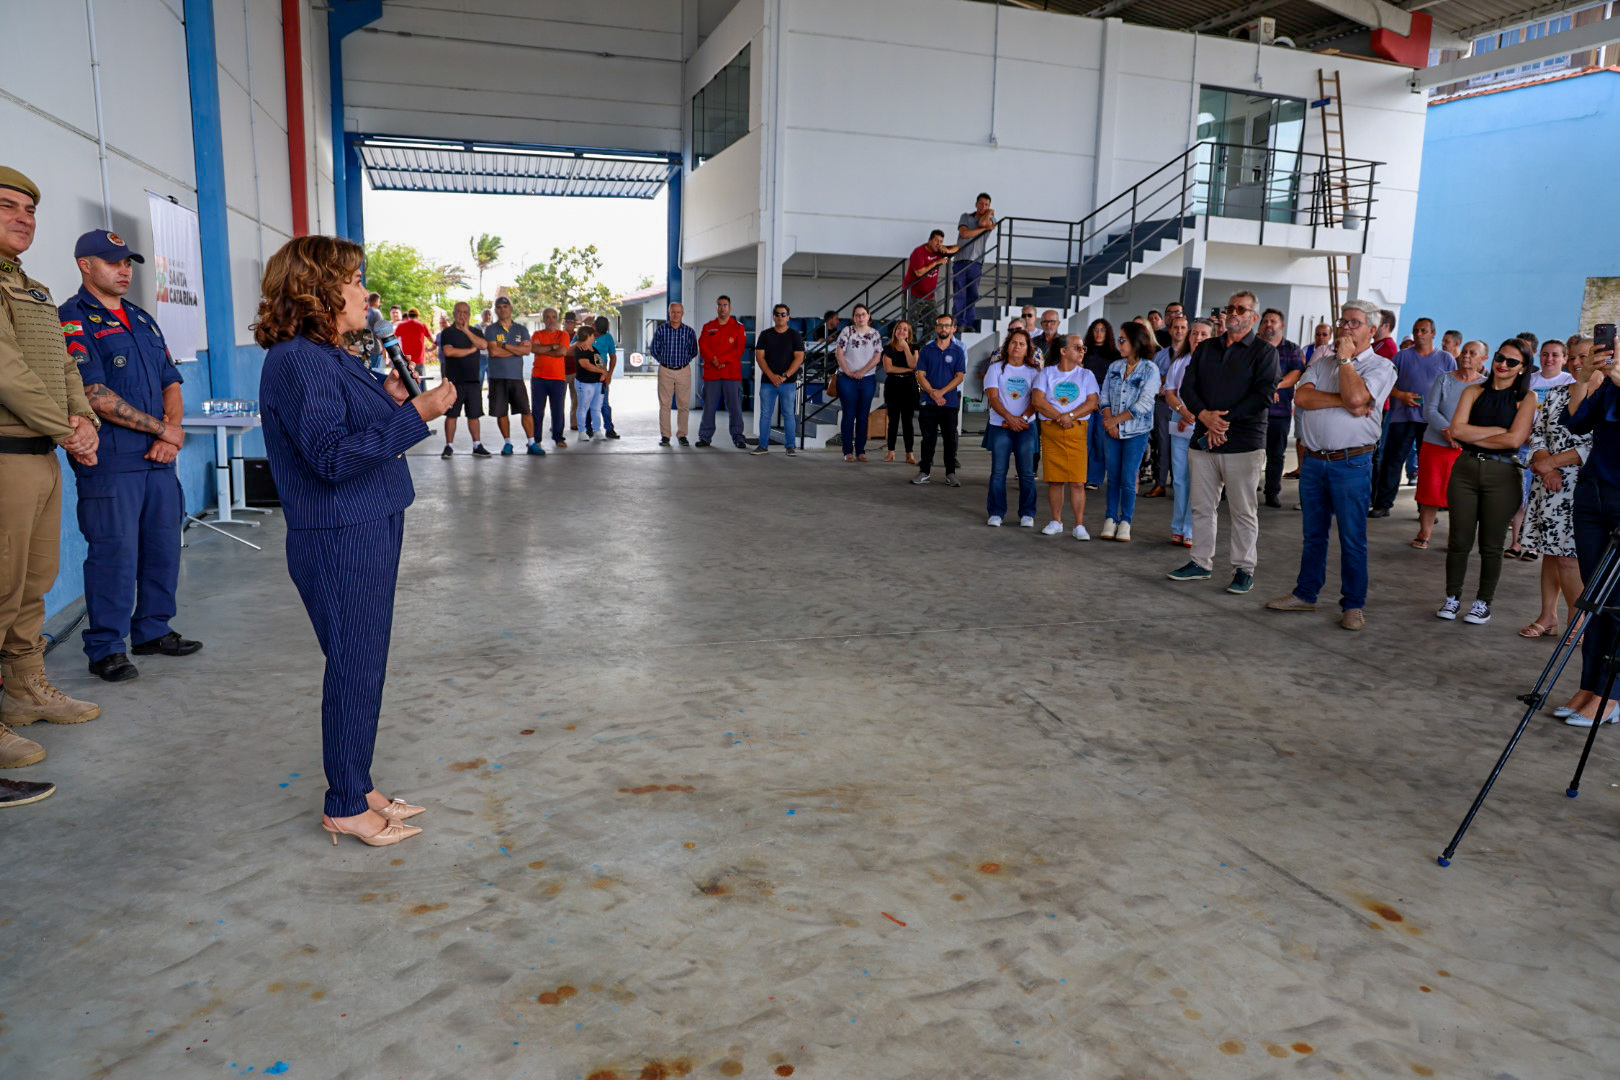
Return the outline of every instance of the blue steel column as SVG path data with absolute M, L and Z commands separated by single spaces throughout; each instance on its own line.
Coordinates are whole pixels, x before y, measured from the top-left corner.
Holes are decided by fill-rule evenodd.
M 668 303 L 682 302 L 681 276 L 682 202 L 682 191 L 684 164 L 677 158 L 672 162 L 673 170 L 667 182 L 667 234 L 668 256 L 667 273 Z
M 214 17 L 212 0 L 184 0 L 184 20 L 198 206 L 210 392 L 213 397 L 232 397 L 234 392 L 233 359 L 235 344 L 232 285 Z
M 357 239 L 350 218 L 350 197 L 353 192 L 358 214 L 359 186 L 357 175 L 352 185 L 348 175 L 351 165 L 344 124 L 344 107 L 342 41 L 349 34 L 382 17 L 381 0 L 333 0 L 327 15 L 331 117 L 331 138 L 336 230 L 339 235 Z
M 365 241 L 363 195 L 363 171 L 355 135 L 346 132 L 343 141 L 343 151 L 341 156 L 345 159 L 347 227 L 342 234 L 348 238 L 363 245 Z

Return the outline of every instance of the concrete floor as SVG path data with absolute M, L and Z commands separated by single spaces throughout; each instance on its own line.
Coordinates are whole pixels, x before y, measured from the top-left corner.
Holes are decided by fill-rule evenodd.
M 1434 862 L 1516 720 L 1515 702 L 1552 648 L 1514 634 L 1534 613 L 1535 567 L 1509 563 L 1495 621 L 1485 628 L 1434 620 L 1444 550 L 1411 551 L 1411 493 L 1374 531 L 1374 581 L 1367 633 L 1345 634 L 1329 612 L 1283 616 L 1260 606 L 1293 582 L 1300 516 L 1266 510 L 1258 588 L 1249 598 L 1163 579 L 1183 555 L 1166 545 L 1168 500 L 1143 501 L 1135 544 L 1086 543 L 982 524 L 986 454 L 968 449 L 963 489 L 907 487 L 905 466 L 847 465 L 832 453 L 755 460 L 730 449 L 671 451 L 638 434 L 537 459 L 437 460 L 438 439 L 419 446 L 377 774 L 383 789 L 429 806 L 424 835 L 393 848 L 332 847 L 320 829 L 319 652 L 285 570 L 280 516 L 253 532 L 262 554 L 214 536 L 186 552 L 179 629 L 208 643 L 192 659 L 141 658 L 142 678 L 113 688 L 87 677 L 76 638 L 49 657 L 60 686 L 103 704 L 104 717 L 80 728 L 29 727 L 52 756 L 17 775 L 58 781 L 52 800 L 5 813 L 0 952 L 0 1075 L 9 1080 L 227 1077 L 604 1080 L 789 1076 L 839 1080 L 1349 1077 L 1599 1078 L 1620 1075 L 1615 853 L 1620 816 L 1613 738 L 1601 740 L 1581 800 L 1562 796 L 1581 733 L 1539 718 L 1450 870 Z M 623 390 L 621 427 L 653 431 L 646 386 Z

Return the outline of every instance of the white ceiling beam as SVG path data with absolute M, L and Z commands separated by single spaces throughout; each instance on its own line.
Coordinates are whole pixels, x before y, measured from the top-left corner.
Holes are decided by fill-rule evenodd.
M 1408 35 L 1411 29 L 1411 13 L 1385 0 L 1311 0 L 1314 4 L 1360 24 L 1375 29 L 1387 29 L 1403 36 Z
M 1386 29 L 1403 37 L 1411 33 L 1412 11 L 1383 0 L 1311 0 L 1315 5 L 1340 15 L 1357 24 L 1373 29 Z M 1467 48 L 1466 40 L 1435 25 L 1431 30 L 1431 48 Z M 1311 34 L 1302 38 L 1299 43 L 1301 47 L 1309 47 L 1307 43 L 1325 39 L 1326 34 Z
M 1551 58 L 1594 49 L 1620 41 L 1620 15 L 1614 15 L 1606 19 L 1523 43 L 1452 61 L 1415 72 L 1411 80 L 1412 88 L 1419 89 L 1462 81 L 1474 76 L 1492 73 Z

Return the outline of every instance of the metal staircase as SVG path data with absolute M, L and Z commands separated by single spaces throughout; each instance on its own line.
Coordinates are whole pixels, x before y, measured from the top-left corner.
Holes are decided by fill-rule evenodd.
M 930 336 L 935 313 L 950 312 L 958 316 L 960 340 L 973 359 L 999 341 L 1000 331 L 1023 305 L 1057 309 L 1067 320 L 1099 304 L 1110 293 L 1181 248 L 1202 229 L 1208 238 L 1211 219 L 1244 219 L 1254 223 L 1253 242 L 1266 245 L 1269 225 L 1273 242 L 1304 250 L 1318 249 L 1324 230 L 1342 230 L 1353 221 L 1361 231 L 1355 241 L 1363 249 L 1375 199 L 1377 162 L 1345 158 L 1341 139 L 1327 154 L 1279 151 L 1215 142 L 1199 142 L 1077 221 L 1016 217 L 1002 218 L 987 238 L 977 299 L 964 296 L 958 266 L 943 271 L 933 294 L 916 296 L 917 285 L 906 280 L 907 259 L 898 259 L 836 310 L 846 320 L 859 303 L 870 309 L 873 324 L 884 330 L 903 317 L 917 324 L 919 344 Z M 811 434 L 808 424 L 832 422 L 839 408 L 835 392 L 837 368 L 831 341 L 808 344 L 800 409 L 801 441 Z

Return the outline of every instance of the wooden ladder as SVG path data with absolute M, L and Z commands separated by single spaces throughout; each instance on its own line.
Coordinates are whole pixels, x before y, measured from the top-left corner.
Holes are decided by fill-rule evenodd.
M 1328 188 L 1326 203 L 1326 225 L 1341 227 L 1349 211 L 1348 166 L 1344 130 L 1340 73 L 1336 70 L 1329 75 L 1324 69 L 1318 69 L 1319 107 L 1324 156 L 1327 160 Z M 1339 316 L 1349 282 L 1349 255 L 1327 255 L 1331 311 L 1330 321 Z

